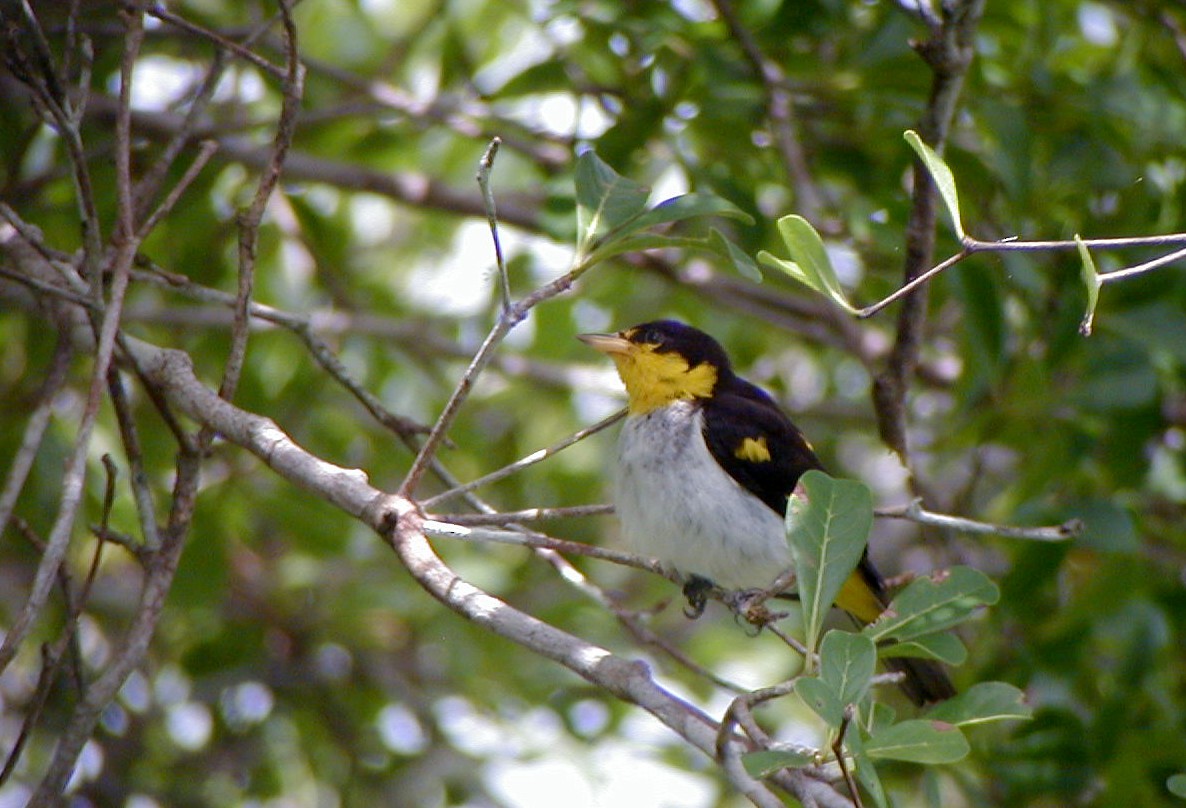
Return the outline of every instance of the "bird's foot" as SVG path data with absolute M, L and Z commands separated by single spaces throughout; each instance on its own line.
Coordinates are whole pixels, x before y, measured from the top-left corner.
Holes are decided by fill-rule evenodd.
M 764 589 L 745 589 L 732 592 L 726 597 L 725 602 L 736 615 L 755 627 L 759 630 L 769 624 L 786 617 L 788 613 L 771 610 L 765 603 L 771 596 L 771 591 Z
M 687 578 L 682 590 L 688 604 L 684 611 L 685 616 L 690 619 L 697 619 L 704 613 L 708 599 L 709 592 L 715 588 L 715 584 L 709 579 L 696 575 L 692 575 Z

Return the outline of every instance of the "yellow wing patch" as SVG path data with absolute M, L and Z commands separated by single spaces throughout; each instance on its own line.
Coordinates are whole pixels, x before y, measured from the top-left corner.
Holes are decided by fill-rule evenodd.
M 734 451 L 734 456 L 740 459 L 758 463 L 770 461 L 771 456 L 765 435 L 757 438 L 746 437 Z

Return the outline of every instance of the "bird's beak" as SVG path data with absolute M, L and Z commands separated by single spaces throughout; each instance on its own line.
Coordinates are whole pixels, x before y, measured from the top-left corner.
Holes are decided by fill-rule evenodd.
M 624 355 L 630 353 L 634 346 L 630 341 L 616 334 L 589 333 L 577 335 L 577 338 L 599 352 L 609 355 Z

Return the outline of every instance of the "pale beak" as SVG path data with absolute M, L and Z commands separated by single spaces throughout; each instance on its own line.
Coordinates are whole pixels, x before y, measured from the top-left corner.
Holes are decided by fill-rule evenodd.
M 621 336 L 615 334 L 589 333 L 577 335 L 578 339 L 598 351 L 612 356 L 629 354 L 635 347 L 633 343 Z

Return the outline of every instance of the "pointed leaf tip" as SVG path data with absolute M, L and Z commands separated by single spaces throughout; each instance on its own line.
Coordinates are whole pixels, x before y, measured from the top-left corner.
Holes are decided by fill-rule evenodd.
M 960 213 L 957 187 L 953 173 L 941 156 L 921 139 L 918 133 L 908 129 L 904 134 L 904 138 L 915 152 L 930 175 L 948 212 L 954 232 L 961 241 L 966 237 Z

